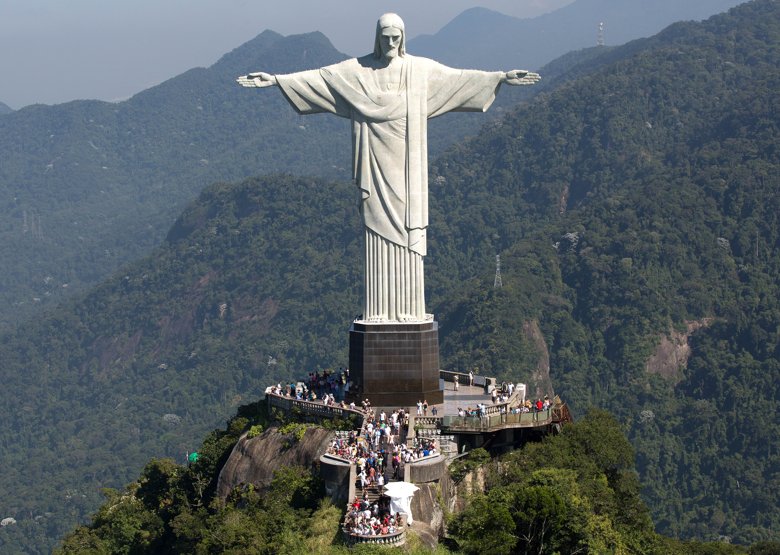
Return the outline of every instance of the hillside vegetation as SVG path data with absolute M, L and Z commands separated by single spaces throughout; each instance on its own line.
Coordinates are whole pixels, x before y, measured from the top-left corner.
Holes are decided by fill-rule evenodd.
M 609 412 L 596 410 L 558 433 L 494 461 L 484 449 L 477 449 L 451 465 L 454 481 L 479 474 L 484 478 L 485 490 L 471 490 L 464 511 L 448 515 L 447 538 L 436 547 L 435 553 L 496 554 L 614 553 L 625 555 L 769 555 L 780 548 L 779 542 L 758 542 L 748 549 L 721 542 L 678 541 L 655 534 L 646 505 L 642 502 L 630 444 Z M 350 550 L 343 543 L 339 528 L 344 508 L 332 505 L 316 472 L 303 466 L 279 467 L 269 485 L 246 484 L 236 488 L 222 501 L 214 493 L 220 466 L 243 431 L 264 429 L 295 444 L 309 434 L 308 425 L 292 422 L 282 426 L 269 419 L 263 402 L 241 407 L 224 430 L 215 430 L 203 441 L 197 461 L 184 467 L 164 458 L 149 461 L 139 477 L 122 491 L 106 490 L 106 501 L 87 525 L 78 527 L 65 538 L 56 553 L 60 555 L 91 553 L 121 554 L 210 553 L 275 554 L 312 553 L 326 555 L 353 553 L 388 553 L 388 546 L 362 545 Z M 391 551 L 411 554 L 432 553 L 413 529 L 407 529 L 405 546 Z M 426 520 L 429 516 L 417 513 L 414 520 Z
M 646 43 L 645 49 L 535 101 L 529 109 L 517 111 L 496 128 L 439 159 L 431 168 L 436 178 L 437 237 L 453 236 L 432 249 L 433 298 L 442 322 L 445 365 L 473 364 L 494 369 L 514 368 L 523 320 L 538 318 L 551 352 L 552 383 L 576 407 L 607 404 L 624 423 L 636 450 L 646 496 L 660 530 L 673 534 L 752 541 L 775 530 L 780 496 L 777 403 L 780 380 L 780 282 L 780 217 L 778 136 L 780 8 L 776 2 L 753 2 L 701 24 L 676 24 Z M 663 337 L 695 331 L 688 340 L 691 352 L 687 365 L 662 372 L 647 364 Z M 494 252 L 502 255 L 503 289 L 492 292 Z M 459 268 L 477 268 L 469 282 Z
M 549 352 L 553 385 L 579 415 L 592 405 L 613 411 L 635 449 L 642 492 L 659 532 L 710 540 L 723 536 L 744 544 L 777 537 L 780 491 L 777 403 L 780 380 L 780 258 L 777 131 L 780 88 L 780 5 L 767 0 L 752 2 L 702 23 L 677 24 L 647 41 L 608 51 L 609 64 L 599 57 L 591 73 L 579 66 L 580 78 L 529 103 L 431 164 L 432 225 L 427 271 L 429 306 L 441 323 L 442 364 L 528 381 L 540 349 L 523 335 L 523 324 L 537 321 Z M 151 456 L 182 458 L 204 432 L 229 416 L 245 398 L 254 399 L 269 382 L 347 363 L 347 324 L 359 310 L 360 230 L 354 186 L 315 179 L 273 176 L 211 186 L 183 213 L 156 254 L 126 268 L 87 294 L 3 336 L 0 342 L 0 396 L 4 426 L 0 431 L 0 514 L 20 521 L 0 530 L 0 543 L 39 553 L 99 505 L 99 488 L 127 484 Z M 648 364 L 664 336 L 688 343 L 690 358 L 669 366 Z M 493 290 L 494 254 L 501 254 L 504 287 Z
M 238 186 L 214 185 L 177 220 L 165 245 L 151 257 L 130 267 L 77 301 L 64 306 L 46 319 L 21 326 L 0 343 L 3 418 L 0 487 L 3 492 L 0 514 L 17 517 L 19 526 L 0 529 L 0 539 L 15 534 L 57 537 L 95 509 L 103 486 L 117 487 L 132 480 L 152 454 L 181 459 L 204 432 L 231 415 L 240 402 L 260 396 L 270 381 L 302 376 L 309 367 L 345 365 L 347 326 L 358 303 L 360 227 L 351 185 L 288 177 L 246 181 Z
M 223 57 L 210 68 L 196 68 L 119 103 L 77 101 L 54 106 L 34 105 L 0 117 L 0 256 L 6 262 L 0 270 L 0 331 L 111 275 L 119 266 L 146 255 L 162 241 L 177 215 L 208 185 L 216 181 L 233 180 L 264 173 L 283 172 L 324 176 L 349 176 L 349 149 L 347 121 L 319 116 L 300 119 L 277 91 L 246 90 L 233 82 L 238 75 L 259 69 L 282 73 L 330 64 L 344 59 L 321 33 L 286 37 L 267 31 Z

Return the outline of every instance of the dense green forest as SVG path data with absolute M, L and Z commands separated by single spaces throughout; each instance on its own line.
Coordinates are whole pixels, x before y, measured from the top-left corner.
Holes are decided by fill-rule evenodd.
M 441 323 L 442 364 L 526 380 L 538 351 L 521 336 L 523 322 L 537 320 L 549 351 L 553 385 L 579 415 L 594 405 L 614 413 L 635 449 L 642 493 L 658 530 L 666 535 L 711 540 L 725 537 L 742 544 L 777 538 L 780 490 L 777 402 L 780 379 L 780 257 L 777 136 L 780 87 L 780 6 L 766 0 L 749 3 L 702 23 L 676 24 L 654 38 L 561 62 L 580 77 L 543 94 L 431 163 L 432 224 L 427 273 L 429 305 Z M 40 553 L 99 506 L 101 488 L 128 484 L 152 456 L 181 459 L 207 430 L 230 416 L 239 404 L 257 398 L 268 382 L 346 363 L 346 328 L 359 307 L 360 225 L 353 186 L 319 179 L 274 176 L 209 187 L 180 217 L 155 255 L 126 267 L 98 287 L 39 318 L 6 332 L 0 341 L 3 423 L 0 433 L 0 515 L 16 517 L 18 524 L 0 529 L 1 550 Z M 663 336 L 685 336 L 691 350 L 687 364 L 663 370 L 647 364 Z M 493 290 L 494 255 L 501 254 L 504 288 Z
M 270 381 L 300 376 L 311 367 L 343 365 L 346 358 L 346 328 L 358 303 L 360 231 L 353 186 L 286 176 L 247 181 L 237 186 L 215 185 L 183 214 L 171 230 L 166 245 L 153 256 L 130 267 L 79 300 L 59 308 L 51 317 L 30 323 L 5 336 L 0 348 L 5 426 L 0 430 L 3 472 L 0 477 L 3 494 L 1 514 L 17 515 L 18 529 L 0 529 L 0 539 L 37 532 L 42 541 L 58 537 L 95 508 L 103 486 L 118 486 L 132 480 L 151 454 L 181 459 L 207 429 L 228 417 L 243 400 L 259 398 Z M 318 216 L 306 209 L 317 206 Z
M 683 536 L 716 537 L 721 534 L 745 543 L 776 533 L 780 492 L 779 425 L 776 408 L 780 378 L 780 282 L 780 217 L 778 136 L 780 11 L 776 2 L 752 2 L 703 24 L 677 24 L 650 40 L 635 55 L 541 98 L 433 165 L 442 237 L 451 231 L 454 239 L 432 249 L 435 295 L 443 325 L 445 364 L 456 364 L 450 353 L 479 355 L 481 367 L 512 368 L 522 319 L 538 317 L 550 349 L 553 384 L 576 407 L 607 404 L 621 418 L 635 447 L 647 498 L 660 531 Z M 647 361 L 662 335 L 702 325 L 690 340 L 692 354 L 687 366 L 664 375 L 648 370 Z M 482 273 L 462 286 L 446 280 L 476 252 L 482 252 Z M 490 292 L 493 253 L 502 253 L 504 289 Z M 446 291 L 461 289 L 460 300 Z M 492 210 L 470 209 L 492 203 Z

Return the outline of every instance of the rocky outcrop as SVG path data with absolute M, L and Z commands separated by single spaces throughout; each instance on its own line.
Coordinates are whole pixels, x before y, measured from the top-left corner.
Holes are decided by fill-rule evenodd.
M 286 466 L 302 466 L 309 467 L 325 453 L 333 437 L 333 432 L 317 427 L 308 427 L 300 440 L 293 434 L 280 433 L 278 427 L 272 427 L 250 440 L 245 433 L 235 445 L 231 454 L 219 474 L 217 489 L 217 496 L 224 500 L 233 489 L 242 484 L 252 484 L 262 487 L 269 486 L 276 469 Z
M 485 466 L 480 466 L 465 475 L 462 480 L 456 483 L 451 483 L 450 493 L 447 497 L 447 507 L 450 512 L 457 513 L 463 511 L 466 507 L 470 496 L 476 493 L 485 493 L 487 489 L 486 480 L 487 474 Z
M 691 353 L 691 349 L 688 342 L 691 335 L 701 328 L 709 326 L 713 322 L 713 318 L 706 318 L 699 320 L 686 322 L 686 331 L 670 330 L 669 334 L 661 337 L 655 350 L 646 363 L 646 372 L 653 374 L 658 374 L 676 383 L 681 379 L 680 369 L 685 368 Z
M 423 523 L 425 528 L 430 529 L 437 538 L 444 533 L 445 522 L 444 513 L 441 503 L 446 501 L 449 477 L 445 470 L 439 481 L 421 484 L 415 484 L 420 488 L 413 496 L 410 506 L 415 523 Z
M 440 535 L 438 531 L 430 526 L 425 522 L 415 520 L 411 526 L 410 531 L 406 533 L 413 533 L 419 537 L 422 544 L 428 549 L 432 551 L 437 548 Z
M 523 333 L 527 341 L 535 347 L 538 354 L 538 358 L 527 387 L 527 396 L 530 398 L 541 398 L 548 394 L 552 399 L 554 395 L 553 385 L 550 376 L 550 361 L 549 350 L 537 320 L 531 320 L 523 323 Z

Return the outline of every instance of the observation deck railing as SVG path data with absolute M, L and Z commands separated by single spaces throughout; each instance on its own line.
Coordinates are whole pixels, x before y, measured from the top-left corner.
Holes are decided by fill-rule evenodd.
M 449 415 L 441 417 L 441 430 L 448 432 L 487 432 L 507 428 L 539 427 L 554 423 L 553 409 L 549 408 L 545 410 L 516 413 L 507 412 L 503 413 L 492 411 L 482 416 L 455 416 Z
M 299 400 L 285 395 L 276 394 L 266 391 L 266 398 L 270 407 L 278 408 L 286 412 L 290 412 L 296 410 L 306 414 L 329 418 L 345 418 L 357 417 L 362 421 L 365 417 L 365 413 L 361 410 L 345 408 L 340 406 L 326 405 L 323 402 Z

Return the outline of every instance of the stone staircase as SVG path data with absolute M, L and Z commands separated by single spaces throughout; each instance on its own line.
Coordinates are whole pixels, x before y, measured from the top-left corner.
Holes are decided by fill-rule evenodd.
M 368 501 L 372 507 L 374 503 L 378 503 L 379 497 L 381 496 L 381 492 L 379 487 L 375 485 L 367 486 L 364 491 L 359 491 L 359 496 L 362 500 L 363 493 L 367 494 Z

